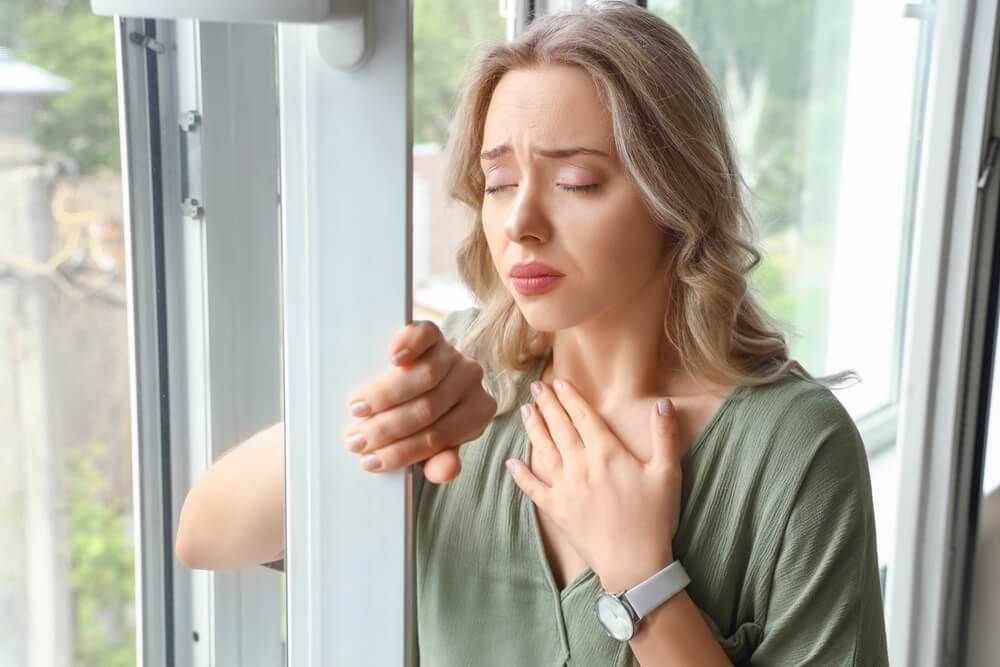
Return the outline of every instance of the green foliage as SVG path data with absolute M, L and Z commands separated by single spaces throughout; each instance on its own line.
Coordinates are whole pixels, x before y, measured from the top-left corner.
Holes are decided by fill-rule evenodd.
M 47 108 L 37 114 L 34 128 L 35 140 L 53 156 L 69 157 L 78 164 L 82 173 L 89 173 L 101 167 L 120 169 L 114 29 L 113 19 L 93 15 L 86 0 L 75 0 L 60 8 L 43 8 L 20 18 L 13 50 L 15 57 L 43 68 L 71 82 L 72 89 L 55 97 Z
M 455 99 L 462 76 L 477 49 L 494 40 L 505 38 L 505 22 L 498 14 L 496 0 L 414 0 L 414 87 L 413 118 L 415 143 L 434 142 L 442 145 L 446 142 Z
M 106 448 L 98 443 L 88 447 L 69 449 L 67 458 L 71 576 L 71 584 L 74 602 L 74 664 L 78 667 L 131 667 L 135 666 L 134 555 L 128 508 L 109 496 L 107 482 L 94 462 L 104 456 Z

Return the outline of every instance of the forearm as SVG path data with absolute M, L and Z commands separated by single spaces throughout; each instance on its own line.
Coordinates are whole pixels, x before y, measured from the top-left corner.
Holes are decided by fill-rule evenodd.
M 630 647 L 635 657 L 643 667 L 685 666 L 689 665 L 712 666 L 732 665 L 696 606 L 686 591 L 681 591 L 652 612 L 641 622 L 635 635 L 630 641 Z

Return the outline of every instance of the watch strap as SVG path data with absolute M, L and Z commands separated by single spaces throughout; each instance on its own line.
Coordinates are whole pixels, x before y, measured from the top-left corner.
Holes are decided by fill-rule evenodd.
M 638 619 L 642 619 L 659 606 L 685 588 L 690 580 L 680 561 L 676 560 L 664 568 L 640 583 L 625 592 L 623 596 L 636 615 Z

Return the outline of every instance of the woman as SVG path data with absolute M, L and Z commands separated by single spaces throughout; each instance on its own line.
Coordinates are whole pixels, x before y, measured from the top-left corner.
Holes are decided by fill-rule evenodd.
M 441 326 L 407 326 L 394 341 L 396 367 L 352 397 L 351 413 L 362 418 L 348 435 L 366 470 L 385 471 L 423 460 L 423 474 L 415 474 L 418 632 L 421 662 L 428 665 L 538 665 L 887 664 L 870 483 L 863 442 L 851 418 L 827 387 L 851 377 L 850 373 L 815 379 L 789 356 L 785 338 L 748 286 L 747 275 L 758 264 L 734 153 L 717 91 L 685 39 L 660 18 L 631 4 L 606 3 L 538 19 L 514 42 L 494 45 L 479 56 L 464 85 L 451 140 L 450 191 L 477 215 L 459 255 L 460 272 L 480 306 L 448 314 Z M 185 502 L 177 555 L 193 566 L 221 566 L 211 546 L 213 507 L 236 508 L 225 479 L 269 479 L 280 490 L 279 475 L 263 472 L 259 451 L 271 451 L 267 466 L 279 466 L 280 428 L 253 437 L 207 472 Z M 260 562 L 281 553 L 277 523 L 266 536 L 248 526 L 216 551 L 239 552 L 229 563 Z M 650 603 L 615 617 L 615 596 L 654 579 L 658 586 Z

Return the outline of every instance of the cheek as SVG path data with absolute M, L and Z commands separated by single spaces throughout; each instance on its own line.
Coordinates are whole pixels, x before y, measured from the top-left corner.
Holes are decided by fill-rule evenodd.
M 489 215 L 484 212 L 482 215 L 481 227 L 489 249 L 490 254 L 495 264 L 497 263 L 498 259 L 502 254 L 502 245 L 504 241 L 505 234 L 501 226 Z
M 621 198 L 607 206 L 584 227 L 585 232 L 580 237 L 580 249 L 587 254 L 587 265 L 595 268 L 594 277 L 602 282 L 612 281 L 618 283 L 623 281 L 632 282 L 646 278 L 650 270 L 655 267 L 662 249 L 663 236 L 650 220 L 645 208 L 631 198 Z

